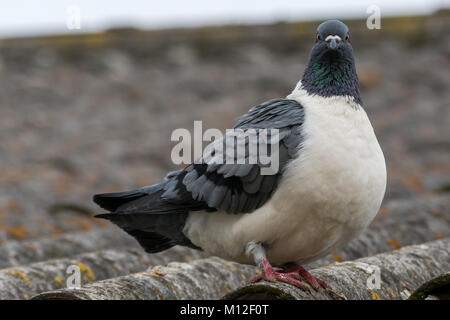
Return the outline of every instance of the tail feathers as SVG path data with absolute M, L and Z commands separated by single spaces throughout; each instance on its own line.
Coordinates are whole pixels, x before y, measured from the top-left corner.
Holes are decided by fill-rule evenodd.
M 107 213 L 97 215 L 94 217 L 107 219 L 134 237 L 142 245 L 147 252 L 153 253 L 165 250 L 177 244 L 194 248 L 199 249 L 184 235 L 183 230 L 187 214 L 180 213 L 164 214 L 129 213 Z
M 97 214 L 96 218 L 102 218 L 107 219 L 118 226 L 133 237 L 144 247 L 147 252 L 158 252 L 169 248 L 177 244 L 198 249 L 185 235 L 183 231 L 188 214 L 189 209 L 198 209 L 202 208 L 206 205 L 201 202 L 191 201 L 191 203 L 186 203 L 180 200 L 173 201 L 168 200 L 162 196 L 166 191 L 166 186 L 170 183 L 177 183 L 169 179 L 178 172 L 169 174 L 167 179 L 162 183 L 153 185 L 130 191 L 114 193 L 97 194 L 93 198 L 94 202 L 111 213 Z
M 140 198 L 147 194 L 136 190 L 133 191 L 131 191 L 112 193 L 98 194 L 93 196 L 93 201 L 101 207 L 107 210 L 112 212 L 122 205 L 126 203 Z
M 138 242 L 145 250 L 146 252 L 151 253 L 155 253 L 166 250 L 176 245 L 176 244 L 173 240 L 163 236 L 157 233 L 151 232 L 147 232 L 139 230 L 131 230 L 126 232 L 134 237 Z
M 150 253 L 154 253 L 162 251 L 170 248 L 176 245 L 176 243 L 174 240 L 160 234 L 156 232 L 151 231 L 147 231 L 136 229 L 136 220 L 141 220 L 141 217 L 137 217 L 131 214 L 129 215 L 113 214 L 110 213 L 106 214 L 101 214 L 94 216 L 97 218 L 103 218 L 109 220 L 118 226 L 136 239 L 140 245 L 144 248 L 146 252 Z
M 93 201 L 101 207 L 111 212 L 115 211 L 121 206 L 132 201 L 139 199 L 145 196 L 155 194 L 162 190 L 167 182 L 162 183 L 148 186 L 134 190 L 121 192 L 111 193 L 97 194 L 93 196 Z

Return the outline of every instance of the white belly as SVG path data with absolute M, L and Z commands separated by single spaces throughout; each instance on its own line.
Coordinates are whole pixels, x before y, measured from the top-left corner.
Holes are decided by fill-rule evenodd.
M 267 247 L 267 255 L 270 262 L 276 264 L 295 261 L 306 263 L 325 255 L 342 246 L 364 229 L 372 220 L 378 211 L 385 192 L 386 182 L 385 160 L 365 111 L 361 108 L 354 108 L 343 98 L 336 99 L 331 107 L 328 98 L 312 97 L 298 92 L 289 96 L 298 100 L 305 107 L 305 122 L 303 126 L 304 142 L 297 158 L 288 165 L 278 188 L 271 199 L 262 207 L 250 214 L 233 215 L 221 213 L 191 212 L 187 220 L 184 231 L 194 244 L 198 245 L 210 254 L 243 263 L 253 263 L 252 259 L 245 255 L 245 246 L 249 241 L 263 242 Z

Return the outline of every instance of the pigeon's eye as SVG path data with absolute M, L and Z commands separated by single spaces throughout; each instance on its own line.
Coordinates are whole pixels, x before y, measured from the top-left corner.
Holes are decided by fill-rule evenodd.
M 317 35 L 316 40 L 317 42 L 321 41 L 321 39 L 320 35 Z
M 345 38 L 345 41 L 348 42 L 349 42 L 349 36 L 348 34 Z

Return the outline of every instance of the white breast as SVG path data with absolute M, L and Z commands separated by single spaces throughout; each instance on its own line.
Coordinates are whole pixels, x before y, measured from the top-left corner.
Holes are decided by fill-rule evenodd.
M 244 253 L 245 245 L 251 241 L 266 243 L 269 261 L 275 264 L 294 261 L 306 263 L 329 253 L 348 242 L 368 225 L 377 213 L 384 195 L 386 184 L 386 175 L 385 160 L 365 111 L 345 97 L 327 98 L 312 96 L 297 88 L 288 98 L 298 100 L 305 109 L 305 121 L 302 132 L 306 136 L 297 158 L 289 164 L 277 190 L 269 202 L 251 214 L 231 215 L 223 213 L 192 212 L 188 217 L 184 231 L 191 241 L 211 254 L 243 263 L 253 262 Z

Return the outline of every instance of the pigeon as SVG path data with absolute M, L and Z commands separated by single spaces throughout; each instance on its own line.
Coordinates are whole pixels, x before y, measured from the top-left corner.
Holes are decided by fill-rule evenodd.
M 308 282 L 314 289 L 327 288 L 326 282 L 312 275 L 302 266 L 329 254 L 342 247 L 366 228 L 378 212 L 386 190 L 386 168 L 384 156 L 362 102 L 348 26 L 338 20 L 328 20 L 318 26 L 308 64 L 299 82 L 286 98 L 272 99 L 252 108 L 244 115 L 238 118 L 234 128 L 246 132 L 252 130 L 276 130 L 277 134 L 271 135 L 267 143 L 278 146 L 278 169 L 270 175 L 262 171 L 268 166 L 258 161 L 240 163 L 197 161 L 179 170 L 168 173 L 163 182 L 129 191 L 94 195 L 94 202 L 109 212 L 97 216 L 111 221 L 136 239 L 147 252 L 154 253 L 179 245 L 202 250 L 211 255 L 244 264 L 256 264 L 262 271 L 250 281 L 278 281 L 306 289 Z M 213 158 L 218 145 L 227 140 L 225 135 L 209 152 L 209 158 Z M 244 156 L 248 161 L 250 144 L 247 138 Z

